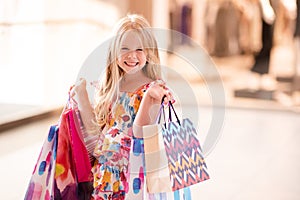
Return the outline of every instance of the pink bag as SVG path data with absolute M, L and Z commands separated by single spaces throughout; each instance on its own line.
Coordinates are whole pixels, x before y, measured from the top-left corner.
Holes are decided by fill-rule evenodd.
M 77 200 L 82 199 L 90 199 L 92 190 L 93 190 L 92 185 L 91 165 L 88 152 L 84 142 L 84 137 L 82 137 L 82 131 L 80 123 L 80 118 L 76 112 L 76 108 L 65 108 L 59 120 L 59 125 L 51 126 L 48 136 L 43 145 L 35 167 L 24 199 L 29 200 L 42 199 L 46 200 L 55 199 Z
M 77 128 L 76 127 L 76 121 L 78 125 L 78 123 L 76 118 L 74 118 L 75 113 L 76 111 L 71 109 L 68 113 L 69 130 L 71 141 L 74 159 L 77 177 L 77 181 L 80 182 L 87 182 L 91 180 L 91 164 L 90 162 L 88 153 L 83 141 L 82 134 L 77 130 L 81 130 Z

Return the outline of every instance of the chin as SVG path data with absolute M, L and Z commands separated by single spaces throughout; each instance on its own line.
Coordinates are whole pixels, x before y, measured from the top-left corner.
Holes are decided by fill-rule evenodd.
M 127 74 L 133 74 L 140 71 L 143 67 L 136 67 L 134 68 L 128 68 L 126 71 Z

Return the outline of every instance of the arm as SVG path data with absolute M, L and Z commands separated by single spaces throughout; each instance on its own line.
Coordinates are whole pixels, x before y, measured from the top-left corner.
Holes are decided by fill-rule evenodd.
M 135 136 L 139 138 L 143 137 L 142 128 L 143 126 L 147 125 L 154 124 L 160 107 L 160 103 L 163 96 L 166 95 L 165 102 L 172 100 L 172 96 L 168 89 L 168 88 L 165 87 L 165 84 L 160 84 L 156 83 L 151 86 L 148 89 L 144 95 L 143 99 L 142 100 L 138 111 L 133 125 L 133 132 Z
M 71 92 L 71 96 L 74 97 L 76 97 L 78 105 L 78 109 L 80 113 L 82 120 L 84 126 L 88 134 L 96 134 L 98 133 L 100 129 L 95 122 L 96 120 L 93 107 L 92 106 L 89 100 L 88 94 L 86 88 L 86 83 L 85 79 L 81 79 L 78 85 L 75 85 Z

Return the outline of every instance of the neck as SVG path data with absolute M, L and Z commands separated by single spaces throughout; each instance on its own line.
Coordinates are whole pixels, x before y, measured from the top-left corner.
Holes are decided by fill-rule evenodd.
M 127 73 L 123 76 L 122 81 L 127 82 L 135 81 L 144 77 L 145 77 L 145 75 L 143 71 L 144 70 L 140 70 L 134 73 L 130 74 Z

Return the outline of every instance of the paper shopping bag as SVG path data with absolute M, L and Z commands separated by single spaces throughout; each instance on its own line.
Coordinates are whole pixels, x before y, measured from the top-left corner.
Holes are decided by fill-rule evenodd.
M 207 167 L 203 157 L 201 147 L 198 139 L 196 131 L 192 123 L 189 119 L 183 119 L 180 123 L 176 122 L 172 122 L 168 123 L 166 127 L 163 127 L 163 138 L 165 146 L 166 153 L 168 160 L 168 165 L 172 187 L 173 191 L 181 189 L 195 184 L 209 179 L 209 176 L 207 172 Z
M 162 100 L 161 108 L 158 115 L 157 125 L 146 126 L 143 128 L 146 168 L 146 179 L 149 192 L 166 192 L 171 190 L 174 191 L 179 190 L 209 179 L 209 176 L 207 172 L 207 167 L 202 154 L 200 143 L 197 137 L 197 133 L 192 122 L 188 119 L 184 119 L 180 121 L 171 102 L 169 102 L 169 107 L 168 122 L 165 121 L 166 117 L 164 111 L 164 105 Z M 163 115 L 164 123 L 160 125 L 161 115 Z M 177 121 L 172 121 L 172 114 L 175 115 Z
M 160 125 L 157 124 L 153 125 L 143 126 L 144 149 L 145 155 L 146 179 L 147 188 L 149 193 L 154 193 L 171 192 L 172 189 L 169 170 L 168 165 L 168 159 L 166 153 L 164 144 Z
M 29 185 L 24 199 L 27 200 L 43 199 L 47 200 L 53 198 L 54 194 L 54 179 L 56 163 L 56 156 L 58 137 L 58 125 L 53 125 L 55 126 L 51 126 L 47 137 L 44 143 L 33 171 Z
M 45 199 L 43 200 L 58 199 L 66 200 L 70 199 L 75 200 L 84 199 L 86 200 L 91 198 L 92 186 L 90 182 L 91 180 L 91 165 L 87 150 L 81 137 L 81 133 L 76 124 L 77 120 L 74 110 L 69 108 L 64 110 L 59 120 L 59 125 L 51 126 L 49 133 L 44 143 L 36 165 L 35 167 L 24 199 L 26 200 Z

